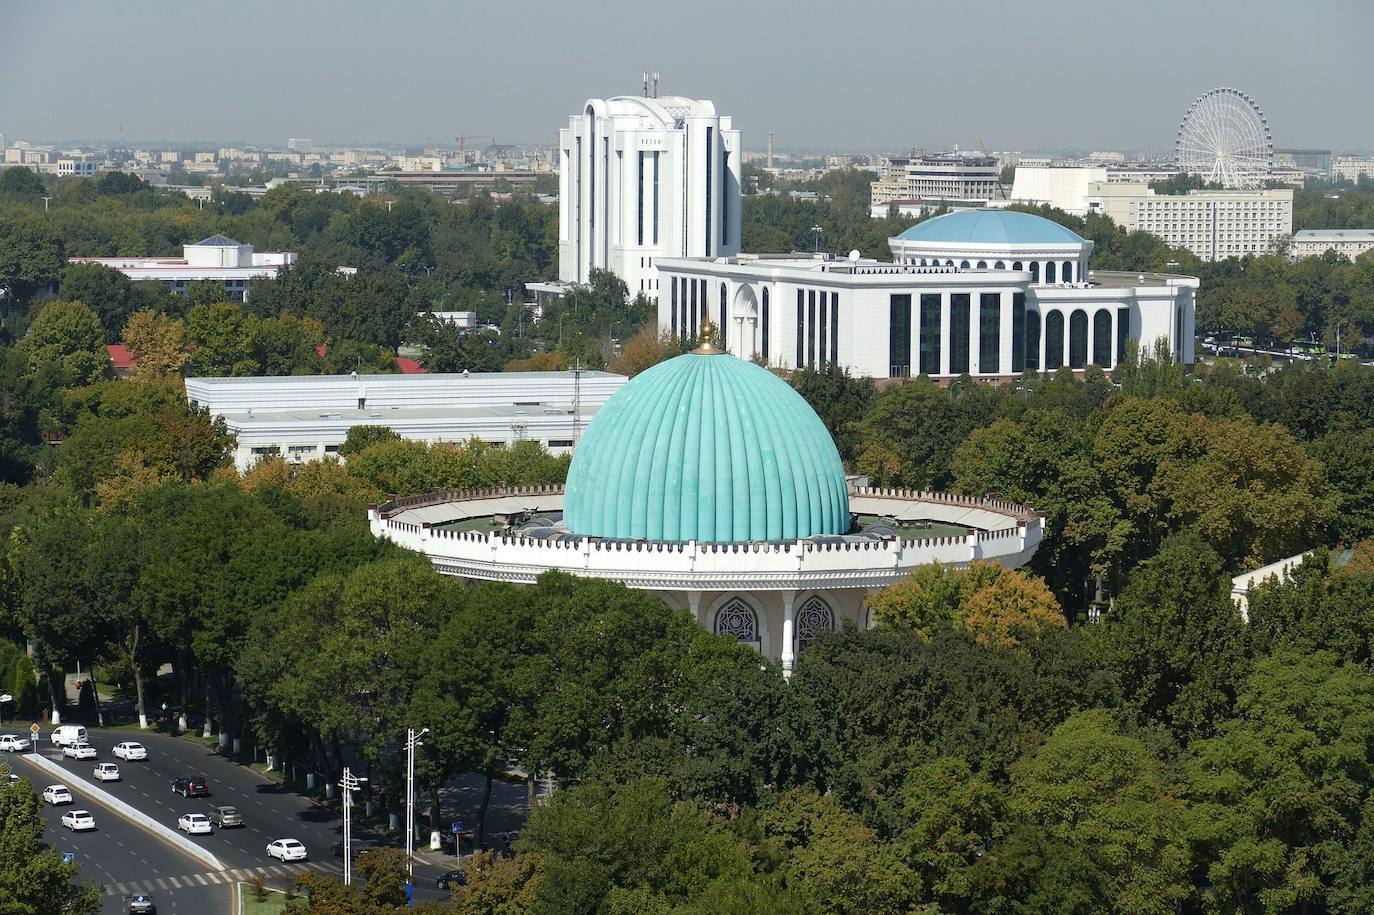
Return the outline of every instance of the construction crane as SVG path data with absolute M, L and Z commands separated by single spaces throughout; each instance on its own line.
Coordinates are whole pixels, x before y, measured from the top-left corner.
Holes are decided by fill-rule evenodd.
M 460 135 L 455 138 L 458 143 L 458 157 L 460 162 L 466 164 L 467 141 L 472 140 L 488 139 L 495 145 L 495 137 L 488 135 Z M 480 162 L 480 150 L 477 153 Z
M 1001 183 L 1000 174 L 996 184 L 996 191 L 997 199 L 1002 200 L 1009 199 L 1005 186 Z M 993 159 L 983 139 L 979 136 L 978 143 L 981 151 L 984 158 Z

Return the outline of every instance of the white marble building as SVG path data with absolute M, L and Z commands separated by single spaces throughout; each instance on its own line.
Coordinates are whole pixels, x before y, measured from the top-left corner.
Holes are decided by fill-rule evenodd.
M 1020 212 L 989 209 L 954 213 L 926 221 L 890 240 L 894 262 L 812 255 L 744 255 L 710 258 L 666 258 L 658 264 L 664 288 L 658 302 L 660 331 L 691 337 L 706 317 L 718 324 L 725 349 L 744 358 L 758 358 L 778 368 L 840 366 L 853 374 L 885 379 L 915 376 L 1005 378 L 1067 366 L 1078 371 L 1093 363 L 1110 370 L 1121 360 L 1129 338 L 1150 350 L 1162 338 L 1178 363 L 1193 364 L 1196 277 L 1092 271 L 1088 266 L 1093 243 L 1048 220 Z
M 593 268 L 609 269 L 626 282 L 631 296 L 641 292 L 652 298 L 658 295 L 657 262 L 662 257 L 728 256 L 740 250 L 741 139 L 729 116 L 718 115 L 711 101 L 672 97 L 630 97 L 589 100 L 559 133 L 560 165 L 559 280 L 564 283 L 586 283 Z

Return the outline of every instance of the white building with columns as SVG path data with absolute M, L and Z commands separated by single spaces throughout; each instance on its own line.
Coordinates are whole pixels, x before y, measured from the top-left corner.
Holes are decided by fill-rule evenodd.
M 705 318 L 719 325 L 723 345 L 730 353 L 783 369 L 839 367 L 855 375 L 897 379 L 922 374 L 942 380 L 966 374 L 991 380 L 1018 376 L 1026 371 L 1081 370 L 1094 363 L 1110 371 L 1123 357 L 1130 338 L 1149 351 L 1162 338 L 1178 363 L 1193 364 L 1196 277 L 1095 271 L 1088 266 L 1093 243 L 1050 220 L 1017 211 L 990 209 L 953 213 L 922 222 L 889 241 L 893 262 L 819 255 L 741 255 L 711 258 L 664 258 L 658 265 L 664 288 L 658 302 L 659 330 L 677 336 L 693 336 Z
M 586 283 L 593 268 L 610 270 L 626 282 L 631 297 L 641 291 L 651 298 L 658 296 L 657 262 L 660 258 L 729 256 L 739 251 L 741 224 L 741 138 L 730 117 L 717 114 L 713 101 L 671 97 L 628 97 L 589 100 L 559 133 L 560 167 L 559 280 L 564 283 Z

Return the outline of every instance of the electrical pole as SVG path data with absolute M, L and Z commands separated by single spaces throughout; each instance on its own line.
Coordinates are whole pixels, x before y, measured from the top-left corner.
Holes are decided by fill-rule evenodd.
M 344 882 L 345 886 L 350 886 L 352 874 L 351 821 L 352 792 L 360 789 L 361 783 L 368 780 L 353 775 L 350 768 L 345 766 L 340 784 L 343 789 L 343 836 Z
M 411 727 L 407 732 L 406 823 L 406 864 L 407 868 L 406 891 L 408 904 L 413 904 L 413 864 L 414 842 L 414 760 L 416 749 L 424 744 L 419 739 L 430 731 L 426 727 L 418 733 Z

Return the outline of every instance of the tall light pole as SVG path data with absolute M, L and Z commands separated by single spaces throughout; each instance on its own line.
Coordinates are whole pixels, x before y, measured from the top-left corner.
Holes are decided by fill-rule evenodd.
M 822 231 L 822 227 L 818 224 L 813 226 L 811 230 L 815 237 L 815 252 L 819 254 L 819 248 Z
M 407 730 L 406 748 L 407 752 L 406 809 L 406 861 L 407 869 L 406 888 L 408 904 L 413 901 L 413 861 L 414 839 L 414 761 L 416 749 L 424 744 L 419 739 L 430 731 L 427 727 L 418 732 L 411 728 Z
M 49 203 L 52 198 L 48 196 L 41 197 L 45 204 L 45 212 L 48 212 L 49 208 Z
M 352 792 L 360 789 L 362 783 L 368 780 L 364 777 L 358 777 L 353 775 L 349 767 L 345 767 L 340 784 L 343 790 L 343 806 L 344 820 L 343 824 L 344 876 L 344 882 L 346 886 L 351 885 L 352 867 L 351 836 L 351 820 Z

